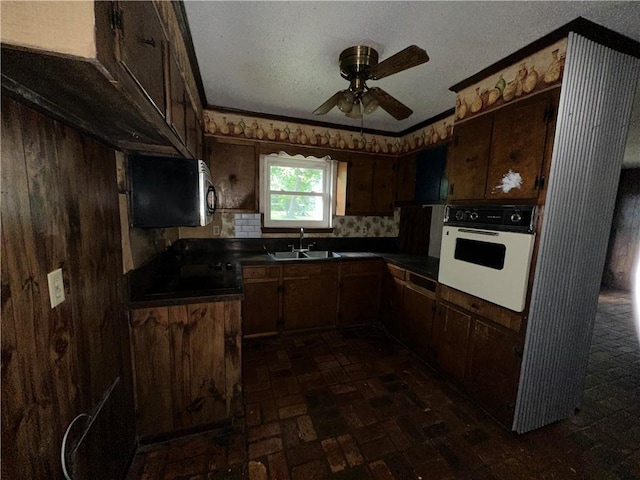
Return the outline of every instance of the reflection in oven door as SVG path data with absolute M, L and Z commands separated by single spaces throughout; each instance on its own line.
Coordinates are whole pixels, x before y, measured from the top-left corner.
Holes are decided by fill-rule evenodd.
M 445 226 L 443 231 L 438 282 L 518 312 L 524 311 L 530 266 L 535 236 L 528 233 L 480 230 L 480 229 Z

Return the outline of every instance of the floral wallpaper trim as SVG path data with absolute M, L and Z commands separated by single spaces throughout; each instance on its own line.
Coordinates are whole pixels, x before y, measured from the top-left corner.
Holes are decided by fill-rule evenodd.
M 205 110 L 203 114 L 206 134 L 224 137 L 239 137 L 261 141 L 266 141 L 285 144 L 294 144 L 388 154 L 398 154 L 405 153 L 444 141 L 451 137 L 454 120 L 454 115 L 402 137 L 397 137 L 366 134 L 361 136 L 356 132 L 338 129 L 318 128 L 312 125 L 302 124 L 296 124 L 280 121 L 267 120 L 257 116 L 248 116 L 210 110 Z
M 495 74 L 481 81 L 458 92 L 456 99 L 455 121 L 458 122 L 501 106 L 517 98 L 534 94 L 561 85 L 567 46 L 567 39 L 565 38 L 531 55 Z

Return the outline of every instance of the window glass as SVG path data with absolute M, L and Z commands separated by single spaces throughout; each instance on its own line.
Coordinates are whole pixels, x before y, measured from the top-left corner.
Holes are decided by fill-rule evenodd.
M 298 156 L 292 157 L 285 154 L 262 156 L 261 181 L 262 188 L 261 209 L 264 214 L 264 227 L 308 227 L 325 228 L 331 226 L 335 172 L 334 162 L 327 157 L 323 158 L 307 157 Z

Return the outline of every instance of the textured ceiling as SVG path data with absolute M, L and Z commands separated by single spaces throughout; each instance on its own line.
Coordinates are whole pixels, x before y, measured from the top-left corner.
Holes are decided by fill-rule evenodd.
M 185 6 L 208 103 L 214 106 L 332 123 L 340 125 L 359 126 L 360 120 L 349 119 L 335 108 L 325 116 L 314 116 L 311 112 L 337 91 L 347 87 L 348 83 L 340 77 L 338 63 L 339 52 L 350 46 L 364 44 L 378 49 L 381 61 L 409 45 L 415 44 L 427 51 L 431 60 L 427 63 L 369 84 L 382 88 L 415 111 L 407 120 L 397 121 L 381 109 L 364 118 L 364 127 L 393 132 L 399 132 L 452 108 L 456 101 L 450 87 L 580 16 L 640 41 L 640 2 L 577 1 L 563 2 L 443 2 L 361 1 L 349 2 L 195 1 L 185 0 Z

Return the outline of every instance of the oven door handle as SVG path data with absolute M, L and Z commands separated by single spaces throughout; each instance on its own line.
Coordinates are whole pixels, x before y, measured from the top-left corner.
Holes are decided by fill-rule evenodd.
M 461 228 L 457 231 L 467 233 L 484 235 L 491 236 L 499 236 L 499 232 L 491 231 L 487 231 L 472 229 L 463 229 Z

